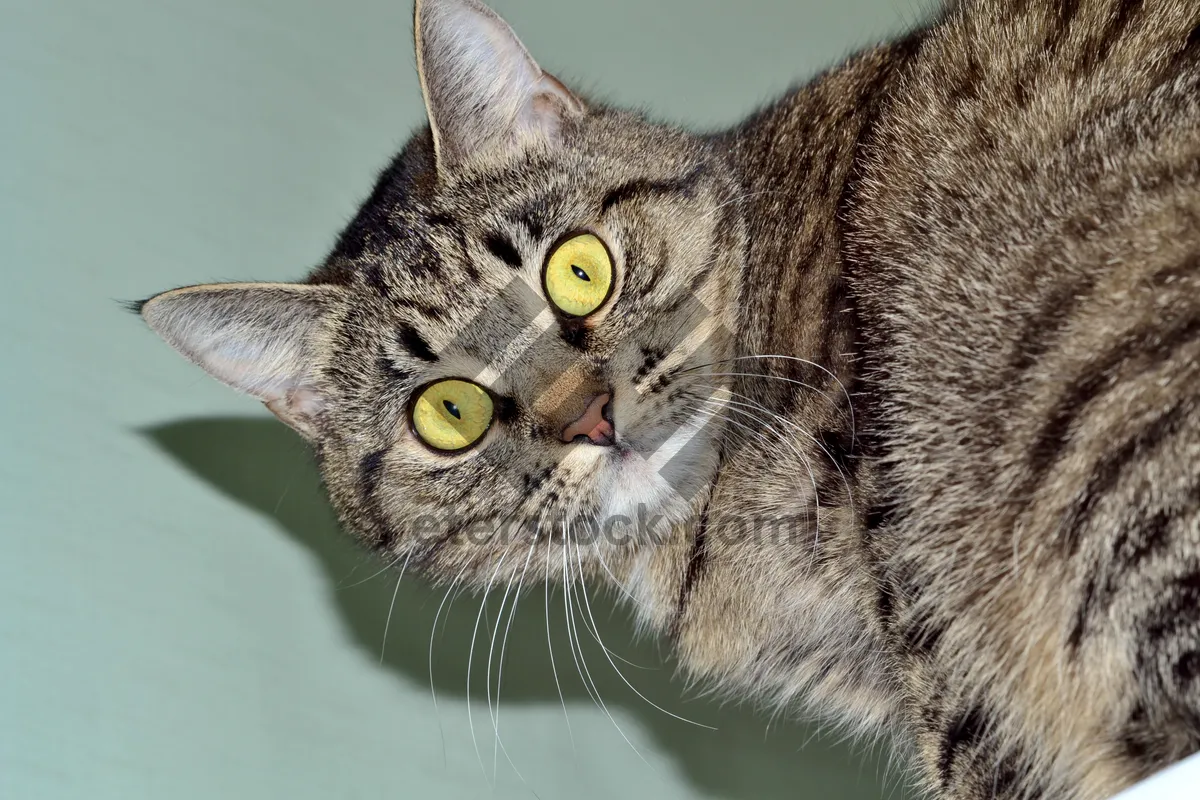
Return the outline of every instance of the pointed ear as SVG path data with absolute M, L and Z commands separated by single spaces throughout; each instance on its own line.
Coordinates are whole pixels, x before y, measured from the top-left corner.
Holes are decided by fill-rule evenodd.
M 316 385 L 314 367 L 316 350 L 326 315 L 342 289 L 336 286 L 289 284 L 212 284 L 175 289 L 155 296 L 143 303 L 139 311 L 150 327 L 175 349 L 223 383 L 261 399 L 274 414 L 309 439 L 317 437 L 317 421 L 324 409 L 324 400 Z
M 584 115 L 585 105 L 553 76 L 541 70 L 504 20 L 476 0 L 416 0 L 415 25 L 417 61 L 440 171 L 446 171 L 479 152 L 497 148 L 516 147 L 531 139 L 555 143 L 564 121 Z

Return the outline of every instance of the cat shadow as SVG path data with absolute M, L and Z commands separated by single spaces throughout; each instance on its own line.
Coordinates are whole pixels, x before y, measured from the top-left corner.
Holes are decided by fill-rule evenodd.
M 330 582 L 329 597 L 365 657 L 378 661 L 386 627 L 385 666 L 417 687 L 433 685 L 439 696 L 466 697 L 468 663 L 480 600 L 467 594 L 442 608 L 445 592 L 410 572 L 400 582 L 337 527 L 307 445 L 284 426 L 270 418 L 220 417 L 183 420 L 145 428 L 140 432 L 196 476 L 238 502 L 275 520 L 282 531 L 307 548 L 322 566 Z M 711 797 L 764 800 L 903 797 L 896 780 L 885 780 L 881 756 L 823 740 L 814 726 L 774 720 L 745 707 L 735 707 L 704 698 L 684 699 L 685 682 L 675 676 L 675 664 L 662 654 L 664 642 L 636 639 L 625 607 L 601 591 L 589 594 L 590 605 L 576 608 L 576 628 L 595 689 L 607 706 L 632 714 L 674 760 L 697 791 Z M 503 703 L 560 705 L 559 688 L 568 709 L 593 703 L 570 651 L 562 592 L 537 590 L 523 595 L 506 640 Z M 483 706 L 485 689 L 480 663 L 491 646 L 491 632 L 503 595 L 493 591 L 479 632 L 470 697 Z M 579 618 L 583 616 L 614 655 L 611 663 Z M 429 648 L 436 617 L 437 629 L 430 677 Z M 675 719 L 671 714 L 718 729 L 710 730 Z M 558 668 L 551 665 L 550 645 Z

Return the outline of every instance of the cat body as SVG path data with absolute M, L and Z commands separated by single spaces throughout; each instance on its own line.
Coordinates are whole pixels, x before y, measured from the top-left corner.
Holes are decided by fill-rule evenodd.
M 500 18 L 471 0 L 420 0 L 417 10 L 417 55 L 431 122 L 392 163 L 323 266 L 303 284 L 193 286 L 150 298 L 140 310 L 157 332 L 220 379 L 254 395 L 314 443 L 333 502 L 346 524 L 391 561 L 482 588 L 533 579 L 615 582 L 646 627 L 671 638 L 690 672 L 736 694 L 805 708 L 860 732 L 891 734 L 912 750 L 915 780 L 935 797 L 1101 799 L 1200 748 L 1200 1 L 961 2 L 904 39 L 857 54 L 727 131 L 701 137 L 585 101 L 536 65 Z M 455 379 L 486 389 L 485 423 L 464 448 L 432 448 L 413 408 Z M 563 246 L 584 247 L 613 277 L 590 311 L 566 314 L 551 271 Z M 582 539 L 584 520 L 633 519 L 647 511 L 661 523 L 650 533 Z M 570 292 L 597 290 L 598 272 L 586 271 Z M 465 394 L 442 401 L 457 426 Z

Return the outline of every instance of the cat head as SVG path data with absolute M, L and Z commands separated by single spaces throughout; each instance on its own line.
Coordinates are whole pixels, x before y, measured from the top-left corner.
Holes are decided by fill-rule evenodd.
M 411 561 L 439 577 L 479 583 L 502 579 L 536 562 L 553 575 L 563 541 L 579 543 L 580 560 L 648 545 L 655 534 L 638 521 L 670 526 L 695 517 L 716 471 L 721 435 L 712 400 L 722 392 L 721 361 L 732 355 L 732 313 L 744 243 L 735 182 L 706 139 L 587 102 L 539 67 L 503 20 L 475 0 L 417 0 L 415 20 L 417 59 L 429 120 L 388 168 L 325 262 L 303 284 L 204 284 L 161 293 L 142 304 L 141 315 L 169 344 L 223 382 L 255 397 L 314 444 L 333 503 L 348 527 L 396 560 Z

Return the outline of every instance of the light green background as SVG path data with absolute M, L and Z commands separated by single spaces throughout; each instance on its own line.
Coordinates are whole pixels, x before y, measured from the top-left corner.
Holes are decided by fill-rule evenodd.
M 249 401 L 223 389 L 173 354 L 116 303 L 180 284 L 225 279 L 295 279 L 318 262 L 389 156 L 421 121 L 408 0 L 88 0 L 0 1 L 0 368 L 0 798 L 563 798 L 898 798 L 883 755 L 836 745 L 837 736 L 718 703 L 675 679 L 656 642 L 633 643 L 623 613 L 598 598 L 599 630 L 612 649 L 645 669 L 617 662 L 642 693 L 670 711 L 718 727 L 714 733 L 670 718 L 629 691 L 592 640 L 584 643 L 589 665 L 612 718 L 592 704 L 567 653 L 560 596 L 548 604 L 570 729 L 556 693 L 546 646 L 545 605 L 539 592 L 523 601 L 508 647 L 498 728 L 516 769 L 497 755 L 478 661 L 471 708 L 481 756 L 477 757 L 468 720 L 465 671 L 478 600 L 461 596 L 435 639 L 433 697 L 428 668 L 430 633 L 441 596 L 410 575 L 399 585 L 385 656 L 379 655 L 396 578 L 357 551 L 332 523 L 303 443 Z M 917 20 L 916 0 L 505 0 L 497 4 L 545 66 L 588 93 L 704 127 L 725 124 L 865 42 Z

